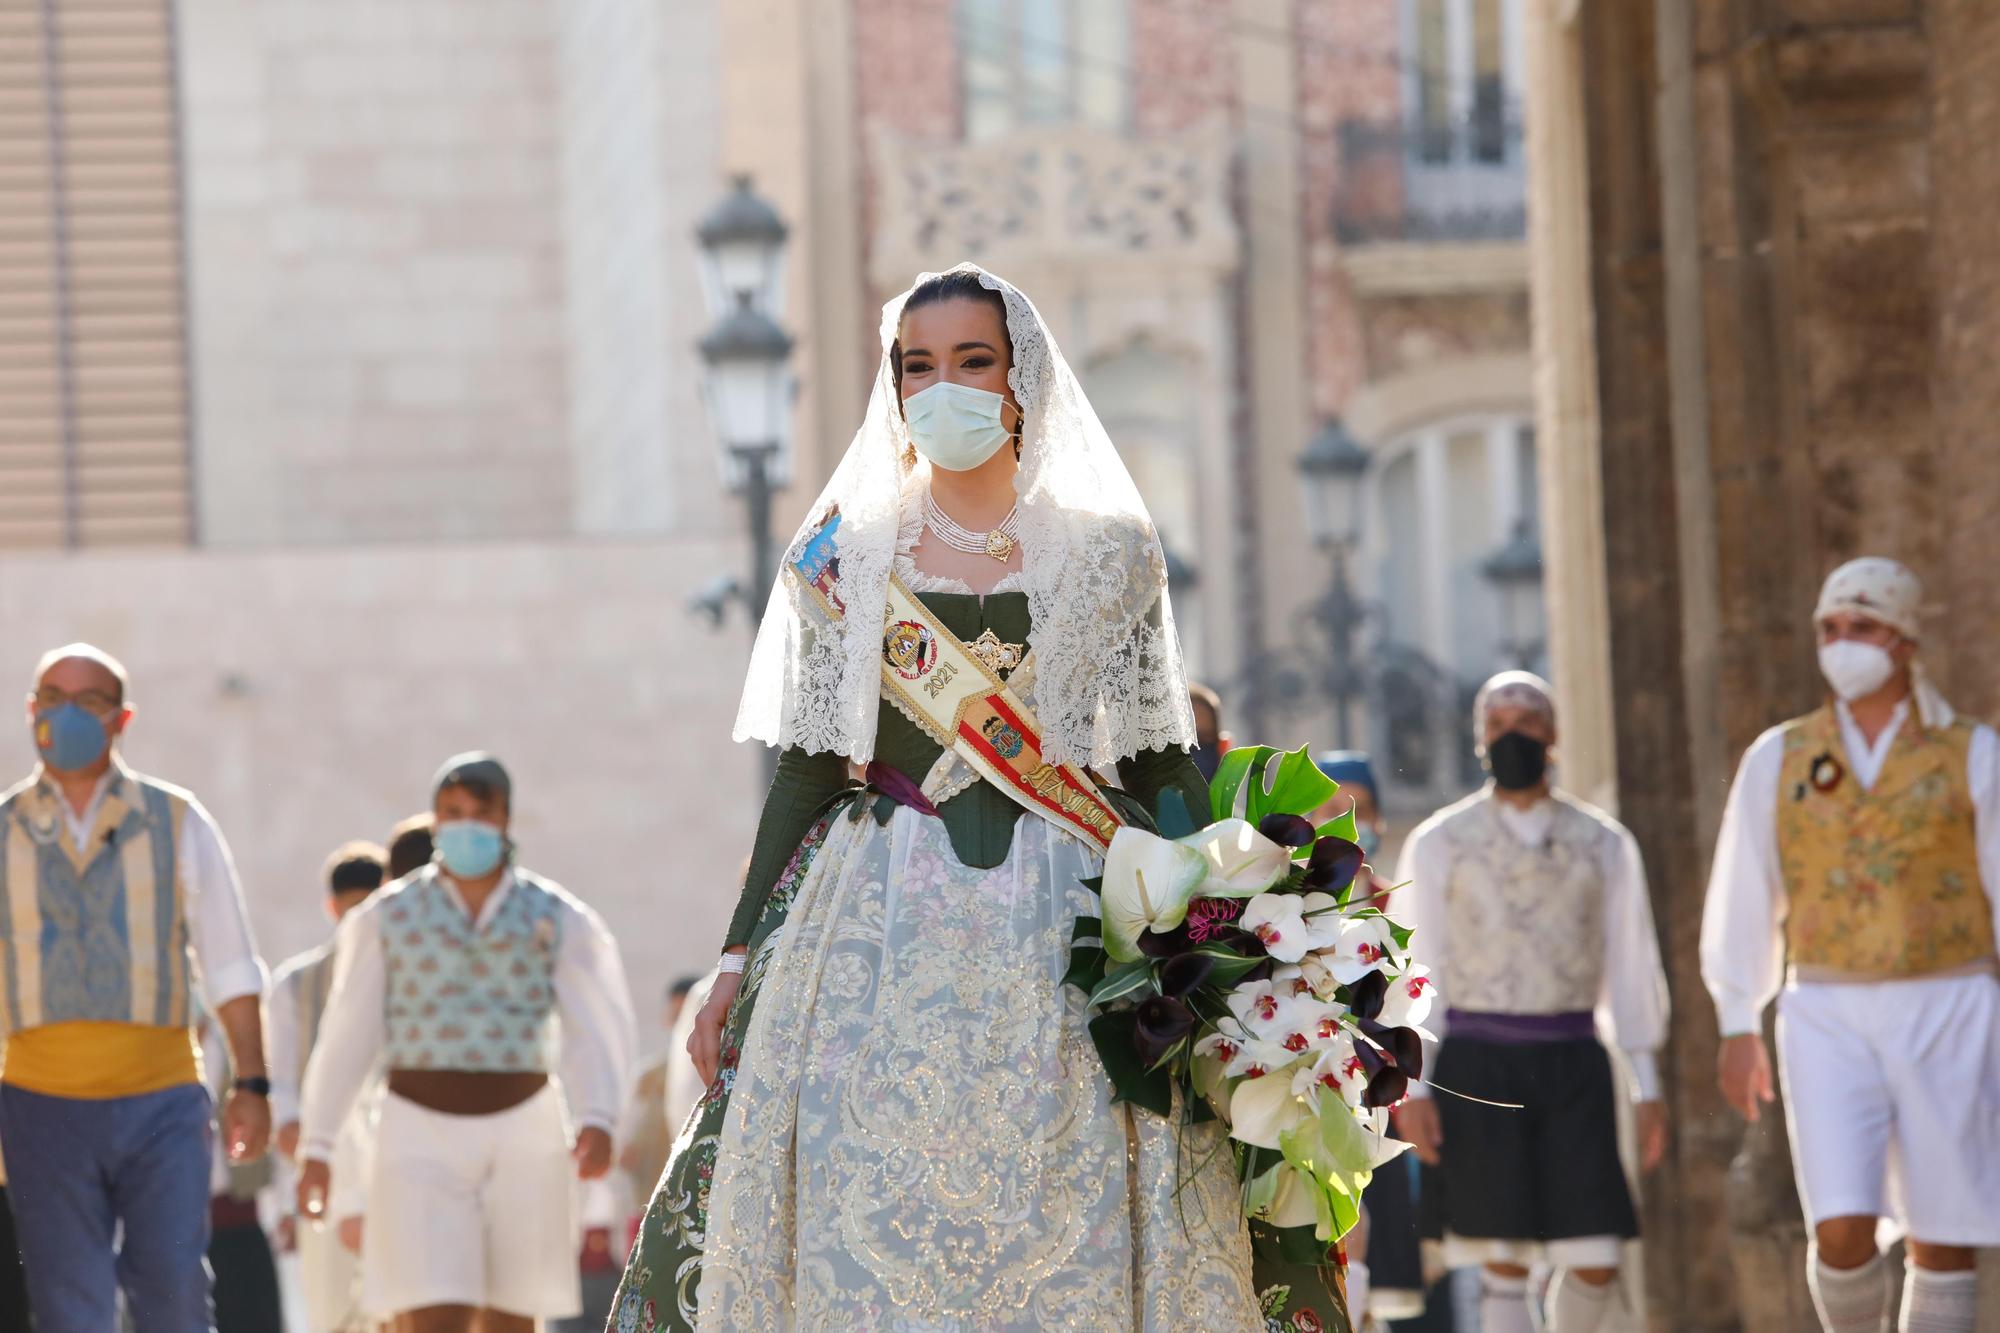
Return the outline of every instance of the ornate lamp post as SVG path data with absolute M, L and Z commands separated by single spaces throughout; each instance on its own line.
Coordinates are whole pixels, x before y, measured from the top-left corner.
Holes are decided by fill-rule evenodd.
M 1325 668 L 1335 706 L 1337 741 L 1343 749 L 1351 745 L 1351 705 L 1360 692 L 1359 669 L 1353 658 L 1353 628 L 1363 609 L 1349 581 L 1348 559 L 1360 542 L 1364 517 L 1364 479 L 1372 461 L 1369 452 L 1358 444 L 1338 418 L 1331 418 L 1318 430 L 1297 462 L 1306 484 L 1307 528 L 1315 543 L 1332 557 L 1332 581 L 1319 615 L 1331 638 L 1332 658 Z
M 1513 665 L 1527 670 L 1540 657 L 1543 646 L 1542 552 L 1531 519 L 1518 520 L 1510 538 L 1482 564 L 1482 574 L 1496 589 L 1501 600 L 1503 631 L 1503 651 Z
M 760 621 L 775 575 L 775 554 L 771 529 L 772 496 L 789 481 L 792 447 L 791 410 L 795 384 L 788 367 L 793 341 L 776 322 L 787 228 L 774 210 L 751 190 L 748 177 L 737 177 L 732 191 L 702 221 L 697 230 L 703 264 L 704 286 L 715 322 L 698 345 L 706 367 L 705 388 L 727 488 L 745 499 L 753 554 L 752 582 L 745 600 Z

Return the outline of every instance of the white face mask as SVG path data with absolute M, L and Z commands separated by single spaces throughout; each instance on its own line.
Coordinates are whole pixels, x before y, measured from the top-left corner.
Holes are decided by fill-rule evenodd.
M 1819 646 L 1818 660 L 1823 675 L 1838 697 L 1849 702 L 1872 695 L 1888 683 L 1895 673 L 1895 663 L 1888 650 L 1878 645 L 1843 639 Z
M 941 381 L 904 400 L 904 409 L 911 439 L 916 448 L 936 466 L 952 471 L 969 471 L 985 463 L 1013 438 L 1002 422 L 1005 399 L 1002 395 L 957 383 Z

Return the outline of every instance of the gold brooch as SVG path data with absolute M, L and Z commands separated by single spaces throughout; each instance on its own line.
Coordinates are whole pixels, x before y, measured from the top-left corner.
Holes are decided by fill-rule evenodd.
M 1025 648 L 1021 645 L 1005 643 L 989 628 L 967 646 L 971 654 L 990 670 L 998 674 L 1010 672 L 1019 666 L 1025 656 Z

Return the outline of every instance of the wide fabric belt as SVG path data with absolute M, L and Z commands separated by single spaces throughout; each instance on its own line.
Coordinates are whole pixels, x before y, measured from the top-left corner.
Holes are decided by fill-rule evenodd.
M 1017 804 L 1105 851 L 1121 823 L 1088 773 L 1073 764 L 1052 762 L 1044 758 L 1040 725 L 1032 709 L 962 641 L 943 625 L 892 572 L 889 579 L 882 651 L 882 692 L 899 711 Z M 830 620 L 844 621 L 847 609 L 837 590 L 838 566 L 832 539 L 839 522 L 837 514 L 803 549 L 789 571 Z

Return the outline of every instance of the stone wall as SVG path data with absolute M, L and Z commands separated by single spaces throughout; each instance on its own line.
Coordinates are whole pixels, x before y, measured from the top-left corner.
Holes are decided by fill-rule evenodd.
M 736 553 L 699 541 L 380 545 L 360 550 L 199 552 L 134 556 L 11 556 L 0 596 L 8 653 L 0 669 L 23 687 L 43 648 L 84 637 L 121 656 L 133 673 L 136 716 L 127 753 L 135 767 L 191 788 L 214 814 L 232 847 L 264 957 L 275 961 L 323 936 L 321 862 L 347 838 L 384 839 L 395 820 L 426 806 L 428 779 L 446 756 L 469 747 L 490 747 L 509 764 L 517 783 L 516 837 L 525 863 L 558 879 L 598 909 L 618 936 L 642 1017 L 669 974 L 704 969 L 721 943 L 760 805 L 754 749 L 728 742 L 747 639 L 740 628 L 717 634 L 683 610 L 687 594 Z M 21 735 L 7 781 L 28 770 L 33 754 Z
M 565 400 L 555 7 L 546 0 L 365 0 L 332 8 L 311 0 L 220 0 L 183 8 L 181 34 L 197 475 L 202 540 L 218 544 L 544 535 L 568 530 L 571 492 Z

